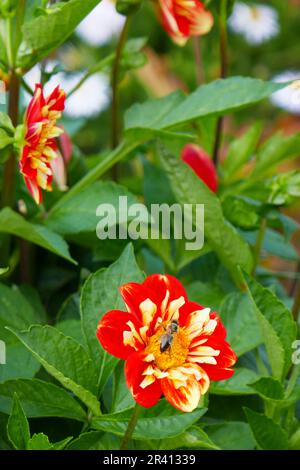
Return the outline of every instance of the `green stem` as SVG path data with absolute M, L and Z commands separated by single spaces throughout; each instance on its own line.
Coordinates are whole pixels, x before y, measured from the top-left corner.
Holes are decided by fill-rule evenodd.
M 258 233 L 256 241 L 254 248 L 253 258 L 254 260 L 253 266 L 252 275 L 255 275 L 256 269 L 258 265 L 262 246 L 265 235 L 267 224 L 266 218 L 262 218 L 260 226 Z
M 195 60 L 196 78 L 197 84 L 198 86 L 204 84 L 205 80 L 204 75 L 204 71 L 202 58 L 201 43 L 200 37 L 199 37 L 194 36 L 192 40 L 194 56 Z
M 297 322 L 300 309 L 300 281 L 298 280 L 295 294 L 294 301 L 292 309 L 292 313 L 295 320 L 296 320 Z
M 129 422 L 125 433 L 120 446 L 120 450 L 126 450 L 128 446 L 128 444 L 131 438 L 137 423 L 140 412 L 142 408 L 137 402 L 136 404 L 133 413 Z
M 16 156 L 14 150 L 10 157 L 6 162 L 4 169 L 3 179 L 4 183 L 2 197 L 2 207 L 8 206 L 12 207 L 14 205 L 15 193 L 15 178 Z M 10 85 L 9 97 L 8 112 L 14 126 L 17 126 L 18 122 L 19 91 L 20 87 L 19 80 L 14 71 L 12 71 Z
M 291 371 L 291 373 L 287 386 L 285 395 L 287 396 L 288 398 L 293 391 L 297 382 L 298 377 L 300 372 L 300 364 L 296 364 L 298 365 L 294 365 Z
M 221 3 L 219 17 L 220 44 L 220 60 L 221 64 L 220 71 L 220 78 L 226 78 L 228 71 L 228 54 L 227 50 L 228 48 L 227 21 L 227 0 L 221 0 Z M 224 119 L 223 117 L 220 117 L 217 122 L 215 140 L 213 154 L 213 160 L 215 165 L 217 165 L 219 160 L 219 155 L 221 142 L 222 138 Z
M 112 73 L 112 131 L 111 142 L 112 148 L 116 148 L 119 143 L 119 84 L 120 64 L 123 47 L 124 47 L 126 40 L 131 17 L 127 15 L 127 17 L 120 35 L 116 50 L 115 59 L 113 64 Z
M 68 98 L 78 90 L 89 77 L 93 75 L 93 74 L 102 70 L 113 62 L 115 55 L 111 54 L 102 60 L 98 63 L 89 68 L 86 73 L 74 87 L 68 92 L 67 97 Z
M 11 69 L 13 68 L 14 64 L 14 54 L 13 50 L 12 31 L 12 18 L 7 18 L 6 21 L 6 36 L 7 54 L 8 62 Z

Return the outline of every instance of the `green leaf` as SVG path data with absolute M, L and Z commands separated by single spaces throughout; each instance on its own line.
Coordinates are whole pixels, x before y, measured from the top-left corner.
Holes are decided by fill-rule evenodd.
M 71 320 L 66 320 L 58 322 L 55 326 L 56 326 L 57 330 L 64 334 L 65 336 L 69 336 L 74 339 L 79 343 L 84 346 L 85 346 L 85 340 L 83 336 L 80 320 L 74 319 L 69 319 Z
M 0 128 L 0 150 L 13 143 L 14 140 L 13 137 L 9 136 L 6 132 L 5 130 Z
M 83 189 L 89 186 L 97 180 L 107 171 L 114 165 L 121 160 L 137 147 L 143 141 L 138 141 L 137 138 L 133 141 L 125 140 L 116 148 L 111 152 L 101 157 L 99 163 L 92 169 L 83 177 L 67 192 L 61 198 L 52 208 L 49 213 L 49 215 L 53 212 L 60 206 L 64 204 L 75 196 L 83 191 Z
M 132 137 L 136 135 L 136 132 L 147 131 L 148 137 L 157 131 L 181 125 L 204 116 L 215 116 L 235 111 L 258 102 L 269 96 L 274 92 L 284 87 L 284 84 L 277 84 L 247 77 L 232 77 L 222 80 L 217 80 L 208 84 L 201 86 L 194 92 L 185 98 L 183 97 L 182 93 L 177 92 L 155 101 L 149 101 L 143 104 L 135 104 L 128 110 L 125 116 L 125 127 L 126 131 L 131 133 Z
M 9 271 L 10 268 L 8 267 L 4 268 L 0 268 L 0 276 L 4 275 L 5 274 Z
M 20 450 L 26 450 L 27 443 L 30 438 L 30 434 L 29 425 L 26 416 L 20 403 L 16 392 L 13 397 L 13 401 L 12 410 L 10 416 L 8 420 L 7 429 L 8 436 L 15 449 Z
M 49 8 L 46 15 L 41 15 L 27 22 L 23 26 L 23 41 L 18 54 L 17 65 L 23 67 L 28 67 L 33 65 L 59 46 L 70 36 L 77 26 L 84 18 L 99 2 L 99 0 L 85 0 L 83 3 L 82 0 L 70 0 L 66 3 L 60 3 Z
M 220 306 L 222 301 L 226 295 L 222 288 L 216 284 L 207 282 L 195 281 L 192 284 L 188 285 L 186 289 L 188 296 L 189 300 L 190 300 L 206 307 L 219 311 Z
M 102 269 L 91 275 L 86 282 L 82 290 L 81 301 L 81 307 L 82 327 L 85 338 L 90 351 L 90 355 L 97 370 L 98 378 L 98 385 L 101 392 L 108 378 L 117 364 L 118 360 L 104 351 L 96 337 L 96 332 L 98 323 L 103 315 L 108 311 L 115 309 L 125 309 L 124 303 L 119 293 L 118 288 L 122 285 L 129 282 L 142 282 L 143 278 L 142 274 L 136 263 L 133 248 L 130 243 L 125 249 L 119 259 L 105 270 Z
M 20 215 L 8 208 L 5 208 L 0 211 L 0 232 L 4 233 L 8 233 L 22 238 L 56 254 L 66 259 L 74 264 L 78 264 L 70 256 L 67 243 L 57 234 L 43 226 L 31 223 L 27 221 Z
M 37 289 L 36 289 L 32 286 L 28 284 L 22 284 L 19 288 L 21 293 L 26 299 L 31 306 L 35 313 L 37 317 L 40 320 L 39 323 L 46 323 L 47 317 L 47 313 L 43 304 L 42 301 L 41 297 Z
M 168 438 L 159 440 L 146 441 L 150 450 L 169 450 L 186 448 L 190 450 L 193 449 L 198 449 L 219 450 L 219 448 L 208 436 L 202 429 L 196 426 L 192 426 L 187 430 L 183 433 L 178 436 L 172 438 Z M 141 449 L 145 449 L 143 441 L 141 442 Z
M 291 437 L 289 443 L 289 450 L 300 450 L 300 427 Z
M 250 426 L 254 437 L 257 443 L 259 448 L 265 450 L 288 450 L 288 440 L 287 433 L 283 430 L 281 426 L 269 418 L 262 414 L 256 412 L 248 408 L 243 408 Z
M 40 368 L 40 364 L 22 344 L 19 343 L 15 344 L 8 344 L 6 347 L 6 364 L 0 364 L 0 382 L 6 381 L 10 379 L 21 378 L 32 378 L 37 373 Z
M 291 313 L 283 303 L 268 289 L 263 287 L 255 280 L 246 275 L 246 279 L 251 297 L 256 308 L 257 319 L 260 326 L 266 347 L 270 363 L 274 377 L 280 381 L 285 377 L 291 365 L 292 350 L 292 344 L 296 337 L 296 326 Z
M 209 424 L 204 428 L 210 439 L 223 450 L 253 450 L 255 446 L 255 442 L 252 435 L 249 425 L 247 423 L 235 421 L 228 422 L 219 424 Z
M 226 197 L 222 203 L 222 207 L 224 215 L 229 222 L 235 226 L 245 230 L 252 230 L 259 227 L 260 217 L 258 213 L 259 207 L 258 205 L 253 203 L 248 199 L 248 200 L 239 196 L 230 195 Z
M 11 133 L 14 133 L 14 127 L 10 118 L 7 113 L 1 112 L 0 113 L 0 128 L 2 128 Z
M 39 315 L 34 310 L 26 298 L 25 298 L 17 287 L 9 287 L 0 283 L 0 338 L 6 342 L 6 346 L 16 342 L 12 335 L 5 328 L 6 326 L 19 329 L 27 329 L 31 324 L 40 322 Z
M 250 388 L 251 388 L 259 395 L 266 400 L 283 400 L 284 396 L 284 389 L 282 385 L 279 381 L 272 377 L 261 377 L 258 381 L 249 384 Z
M 299 256 L 296 250 L 292 244 L 287 241 L 283 235 L 271 229 L 267 229 L 265 235 L 262 245 L 262 249 L 267 253 L 289 261 L 298 261 Z M 250 244 L 254 246 L 256 241 L 258 232 L 257 231 L 253 232 L 244 232 L 243 235 Z
M 96 397 L 96 374 L 94 366 L 86 351 L 81 345 L 71 338 L 63 335 L 56 328 L 49 326 L 33 326 L 27 331 L 20 332 L 10 329 L 16 336 L 32 353 L 45 369 L 63 385 L 74 393 L 96 415 L 100 413 L 98 401 Z
M 26 414 L 29 418 L 46 417 L 52 417 L 50 416 L 72 419 L 79 421 L 85 421 L 86 417 L 86 413 L 75 398 L 72 397 L 66 390 L 51 383 L 36 379 L 19 379 L 15 380 L 10 380 L 0 384 L 0 411 L 8 414 L 11 407 L 13 394 L 17 394 Z
M 227 340 L 235 352 L 239 356 L 255 348 L 263 342 L 261 331 L 256 319 L 255 307 L 247 295 L 242 293 L 234 292 L 228 295 L 224 300 L 219 310 L 219 313 L 223 323 L 227 330 Z
M 241 279 L 238 266 L 241 266 L 245 271 L 250 272 L 253 261 L 249 246 L 240 236 L 230 224 L 226 223 L 223 215 L 219 199 L 195 174 L 185 163 L 168 152 L 162 149 L 162 164 L 166 171 L 170 179 L 173 190 L 178 202 L 182 204 L 192 204 L 194 208 L 196 204 L 204 204 L 204 224 L 205 236 L 210 246 L 216 253 L 220 259 L 231 273 L 234 280 L 240 285 Z
M 257 374 L 253 371 L 249 369 L 245 368 L 237 368 L 233 375 L 230 379 L 220 381 L 212 382 L 210 389 L 210 393 L 217 395 L 250 395 L 255 393 L 248 385 L 258 378 Z
M 133 434 L 133 439 L 142 440 L 149 439 L 166 438 L 177 436 L 187 429 L 199 419 L 205 412 L 206 408 L 198 409 L 189 413 L 184 413 L 180 412 L 168 404 L 162 401 L 150 409 L 142 410 Z M 123 436 L 126 430 L 130 418 L 132 414 L 133 408 L 128 410 L 116 413 L 104 415 L 98 418 L 93 418 L 91 425 L 92 428 L 109 432 L 119 436 Z
M 229 179 L 252 157 L 256 147 L 262 131 L 262 127 L 261 123 L 256 123 L 248 129 L 241 137 L 234 139 L 229 148 L 227 156 L 224 162 L 223 169 L 225 182 Z
M 298 157 L 299 153 L 300 139 L 300 132 L 287 137 L 280 132 L 275 134 L 264 143 L 260 148 L 258 153 L 257 158 L 256 164 L 253 171 L 253 176 L 258 176 L 260 178 L 270 171 L 273 167 L 279 164 L 284 160 Z
M 91 431 L 86 433 L 81 434 L 78 438 L 74 440 L 68 445 L 67 450 L 120 450 L 120 443 L 121 439 L 111 434 L 105 433 L 101 431 Z
M 27 444 L 27 449 L 25 450 L 63 450 L 73 437 L 69 437 L 59 442 L 55 443 L 50 443 L 48 436 L 42 433 L 37 433 L 39 434 L 33 434 L 33 435 L 30 439 Z
M 128 206 L 137 202 L 137 199 L 125 188 L 112 182 L 96 182 L 55 209 L 50 213 L 49 217 L 45 220 L 45 224 L 52 230 L 62 235 L 67 235 L 78 234 L 88 232 L 92 232 L 94 238 L 97 243 L 102 243 L 96 236 L 96 227 L 100 219 L 96 214 L 97 207 L 102 204 L 111 204 L 116 210 L 117 222 L 119 217 L 119 197 L 123 196 L 127 197 Z M 120 216 L 122 220 L 128 215 L 121 213 Z
M 29 440 L 27 443 L 27 447 L 26 450 L 52 450 L 52 446 L 49 441 L 48 436 L 42 433 L 37 433 L 39 434 L 33 434 L 33 435 Z
M 132 396 L 126 383 L 124 371 L 124 362 L 119 362 L 116 367 L 114 371 L 113 386 L 113 394 L 111 410 L 113 413 L 130 408 L 130 407 L 134 406 L 135 403 Z

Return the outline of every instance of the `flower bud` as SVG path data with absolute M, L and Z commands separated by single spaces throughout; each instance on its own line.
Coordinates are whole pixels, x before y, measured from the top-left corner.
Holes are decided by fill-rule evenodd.
M 217 174 L 215 166 L 208 154 L 200 147 L 194 144 L 188 144 L 183 148 L 181 156 L 182 160 L 190 166 L 196 174 L 211 190 L 211 191 L 216 192 L 218 187 Z

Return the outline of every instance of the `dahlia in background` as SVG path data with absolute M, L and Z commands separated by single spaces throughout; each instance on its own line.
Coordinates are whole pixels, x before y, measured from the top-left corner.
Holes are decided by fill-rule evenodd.
M 196 174 L 211 190 L 211 191 L 216 192 L 218 187 L 218 183 L 217 174 L 215 166 L 213 162 L 209 156 L 200 146 L 193 144 L 186 144 L 183 149 L 181 156 L 182 160 L 190 166 Z
M 292 114 L 300 115 L 300 71 L 285 71 L 273 77 L 273 81 L 280 83 L 288 82 L 293 81 L 290 85 L 272 94 L 270 99 L 273 104 L 278 107 Z
M 41 84 L 36 84 L 34 95 L 30 102 L 25 115 L 25 135 L 23 148 L 19 165 L 27 187 L 38 205 L 42 202 L 42 190 L 52 191 L 53 170 L 52 165 L 53 160 L 57 158 L 59 153 L 58 147 L 55 139 L 61 135 L 64 131 L 56 125 L 57 121 L 60 117 L 65 105 L 65 93 L 58 85 L 46 99 Z
M 111 310 L 104 315 L 98 324 L 97 337 L 103 348 L 112 355 L 124 360 L 126 381 L 135 401 L 146 408 L 153 406 L 162 395 L 176 408 L 185 412 L 193 411 L 197 407 L 202 396 L 207 392 L 211 380 L 221 380 L 230 378 L 234 372 L 231 368 L 238 359 L 226 340 L 226 331 L 217 314 L 209 309 L 188 300 L 184 287 L 174 276 L 155 274 L 147 277 L 143 283 L 128 283 L 119 288 L 128 311 Z
M 229 26 L 232 31 L 243 36 L 246 41 L 250 44 L 255 45 L 261 44 L 278 35 L 280 29 L 278 17 L 278 12 L 273 7 L 262 4 L 248 4 L 241 2 L 236 2 L 234 6 L 233 12 L 229 19 Z
M 213 17 L 211 13 L 205 9 L 203 3 L 199 0 L 159 0 L 159 12 L 163 27 L 175 43 L 181 46 L 185 45 L 188 40 L 191 36 L 198 36 L 206 34 L 210 31 L 213 25 Z
M 79 25 L 76 30 L 77 33 L 84 41 L 93 46 L 99 46 L 108 42 L 120 33 L 126 18 L 117 12 L 113 0 L 102 0 L 92 11 Z
M 65 114 L 72 118 L 78 118 L 80 117 L 89 118 L 97 115 L 109 107 L 111 96 L 111 91 L 109 77 L 103 73 L 96 73 L 88 78 L 75 93 L 67 98 L 65 110 Z M 63 87 L 67 94 L 77 85 L 84 75 L 84 72 L 77 72 L 70 74 L 59 72 L 53 74 L 46 84 L 44 88 L 46 92 L 59 84 Z M 25 79 L 26 83 L 32 88 L 35 83 L 40 81 L 41 72 L 39 66 L 35 66 L 26 74 Z M 47 64 L 46 72 L 51 73 L 59 63 L 55 61 L 49 61 Z

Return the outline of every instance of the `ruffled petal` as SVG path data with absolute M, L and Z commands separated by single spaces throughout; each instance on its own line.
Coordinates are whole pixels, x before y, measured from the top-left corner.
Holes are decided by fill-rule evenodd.
M 188 363 L 184 365 L 173 369 L 168 370 L 168 377 L 162 379 L 161 382 L 162 391 L 167 400 L 176 408 L 185 412 L 191 412 L 198 406 L 201 396 L 207 392 L 210 383 L 209 378 L 204 369 L 194 364 L 192 365 Z
M 146 354 L 142 352 L 137 352 L 130 355 L 127 360 L 125 366 L 125 373 L 126 381 L 127 385 L 130 390 L 135 401 L 142 406 L 146 408 L 152 407 L 156 404 L 160 397 L 162 393 L 161 389 L 160 380 L 156 379 L 150 383 L 145 387 L 145 375 L 142 374 L 148 369 L 148 364 L 145 360 Z M 142 388 L 141 383 L 143 386 Z
M 187 302 L 187 295 L 185 290 L 183 286 L 180 281 L 173 276 L 169 275 L 154 274 L 147 277 L 143 283 L 143 286 L 150 290 L 155 296 L 157 303 L 161 304 L 164 300 L 166 296 L 166 292 L 169 292 L 169 301 L 183 297 Z
M 130 335 L 132 331 L 139 331 L 140 326 L 130 313 L 116 310 L 114 310 L 106 313 L 99 322 L 97 330 L 97 337 L 103 348 L 112 355 L 121 359 L 126 360 L 130 354 L 134 353 L 135 347 L 131 346 L 129 341 L 125 341 L 124 333 Z M 131 343 L 136 347 L 143 348 L 143 343 L 138 340 Z
M 195 377 L 190 377 L 186 383 L 187 384 L 176 389 L 173 381 L 168 378 L 161 379 L 161 385 L 162 391 L 165 397 L 169 402 L 173 406 L 178 409 L 185 412 L 190 412 L 194 410 L 198 405 L 201 397 L 200 386 Z
M 215 365 L 204 363 L 200 365 L 206 372 L 211 380 L 222 380 L 230 378 L 233 374 L 234 370 L 230 368 L 235 364 L 237 360 L 237 356 L 226 341 L 221 342 L 215 341 L 212 337 L 207 341 L 206 346 L 211 347 L 215 350 L 219 350 L 220 351 L 219 355 L 215 357 L 216 361 Z

